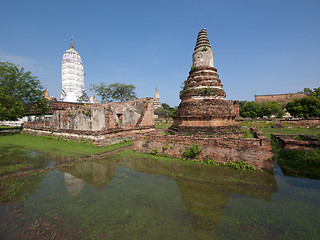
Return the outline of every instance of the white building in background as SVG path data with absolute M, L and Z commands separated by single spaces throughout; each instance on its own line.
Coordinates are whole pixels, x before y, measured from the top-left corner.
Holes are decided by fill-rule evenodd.
M 84 73 L 83 64 L 80 56 L 74 49 L 73 45 L 73 41 L 71 38 L 71 48 L 64 53 L 62 61 L 62 89 L 61 96 L 60 100 L 64 102 L 92 103 L 93 103 L 93 97 L 88 97 L 85 91 L 84 86 Z

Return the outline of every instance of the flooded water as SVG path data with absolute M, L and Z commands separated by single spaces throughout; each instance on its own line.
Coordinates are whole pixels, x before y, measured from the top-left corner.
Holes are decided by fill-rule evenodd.
M 134 155 L 129 152 L 121 153 L 102 160 L 92 161 L 81 161 L 73 165 L 68 164 L 70 159 L 57 158 L 32 151 L 21 152 L 20 156 L 33 163 L 31 169 L 50 167 L 55 166 L 52 170 L 37 172 L 26 175 L 0 179 L 0 187 L 1 200 L 0 207 L 0 239 L 318 239 L 320 235 L 320 181 L 302 178 L 287 177 L 282 174 L 281 170 L 277 165 L 274 173 L 244 171 L 208 165 L 169 160 L 164 161 L 140 155 Z M 0 159 L 9 158 L 10 154 L 2 154 Z

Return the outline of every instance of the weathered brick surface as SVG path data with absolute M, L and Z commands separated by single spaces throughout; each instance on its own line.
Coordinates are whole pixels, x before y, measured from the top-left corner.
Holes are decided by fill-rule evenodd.
M 270 141 L 264 138 L 232 138 L 228 137 L 224 138 L 199 138 L 191 136 L 162 136 L 150 134 L 145 135 L 138 135 L 134 142 L 134 150 L 143 153 L 148 153 L 157 148 L 160 155 L 167 154 L 172 157 L 184 158 L 183 153 L 190 146 L 195 144 L 201 147 L 202 150 L 196 158 L 202 161 L 206 161 L 208 159 L 213 159 L 220 163 L 226 163 L 230 161 L 234 162 L 242 160 L 258 169 L 262 169 L 270 171 L 273 171 L 274 163 L 271 159 L 274 156 L 270 146 Z
M 276 138 L 280 143 L 282 148 L 285 149 L 307 150 L 314 149 L 319 149 L 320 151 L 320 138 L 307 136 L 303 135 L 286 135 L 276 134 L 272 134 L 272 137 Z M 295 138 L 299 136 L 299 140 Z
M 190 127 L 214 127 L 235 125 L 235 120 L 239 115 L 239 105 L 238 101 L 226 101 L 224 98 L 226 94 L 222 88 L 223 86 L 220 81 L 219 76 L 216 72 L 216 68 L 208 66 L 201 66 L 190 72 L 184 88 L 180 96 L 181 102 L 178 107 L 172 128 L 179 131 L 183 128 Z
M 286 105 L 289 102 L 295 99 L 301 98 L 306 96 L 306 94 L 304 93 L 292 93 L 288 94 L 283 94 L 265 95 L 255 95 L 255 101 L 259 103 L 271 101 L 275 101 L 282 105 Z

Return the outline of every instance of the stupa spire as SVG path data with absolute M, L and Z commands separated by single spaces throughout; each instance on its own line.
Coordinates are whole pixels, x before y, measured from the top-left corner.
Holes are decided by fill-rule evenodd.
M 73 34 L 71 37 L 71 47 L 74 51 L 73 38 Z
M 195 48 L 194 47 L 194 51 L 201 50 L 204 48 L 211 48 L 210 42 L 209 42 L 206 30 L 204 27 L 198 34 L 198 35 Z

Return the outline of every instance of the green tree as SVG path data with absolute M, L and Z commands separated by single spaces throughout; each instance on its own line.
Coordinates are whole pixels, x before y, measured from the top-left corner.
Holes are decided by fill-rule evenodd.
M 134 85 L 130 84 L 129 85 L 120 83 L 116 83 L 108 85 L 103 84 L 105 83 L 102 83 L 98 84 L 92 84 L 91 86 L 91 90 L 93 90 L 97 95 L 101 97 L 103 103 L 104 102 L 121 101 L 126 101 L 134 99 L 137 99 L 136 94 L 134 91 L 136 87 Z
M 169 111 L 169 115 L 170 117 L 174 117 L 176 114 L 177 107 L 171 107 L 167 104 L 166 103 L 162 103 L 163 110 L 164 109 L 168 111 Z
M 320 86 L 319 88 L 315 88 L 312 90 L 308 88 L 304 88 L 303 92 L 308 96 L 318 96 L 319 98 L 320 94 Z
M 44 114 L 47 110 L 47 100 L 43 98 L 43 88 L 40 84 L 40 81 L 36 77 L 32 76 L 30 71 L 25 72 L 24 68 L 20 68 L 20 67 L 12 63 L 4 62 L 0 62 L 0 120 L 15 120 L 26 115 L 26 113 L 35 111 L 39 114 Z
M 268 101 L 270 102 L 265 102 L 261 103 L 261 115 L 264 116 L 271 117 L 269 116 L 275 115 L 277 117 L 282 117 L 285 113 L 284 109 L 283 108 L 278 102 L 274 101 Z
M 169 118 L 170 114 L 170 110 L 169 112 L 167 109 L 161 108 L 156 108 L 158 109 L 154 109 L 156 110 L 153 112 L 161 118 Z
M 296 99 L 288 103 L 287 102 L 286 108 L 287 110 L 292 116 L 297 117 L 301 117 L 305 118 L 310 117 L 320 117 L 320 96 L 308 96 L 298 99 Z
M 240 101 L 239 104 L 239 108 L 240 116 L 247 118 L 254 118 L 261 117 L 261 107 L 259 103 L 252 101 Z

